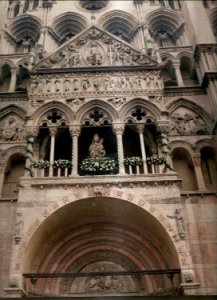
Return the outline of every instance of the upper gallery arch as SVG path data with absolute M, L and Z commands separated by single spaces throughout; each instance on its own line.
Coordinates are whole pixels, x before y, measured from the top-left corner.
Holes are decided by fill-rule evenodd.
M 88 23 L 85 17 L 84 17 L 79 14 L 72 12 L 66 12 L 62 14 L 55 18 L 52 24 L 50 32 L 58 43 L 61 44 L 66 41 L 75 36 L 86 28 L 88 27 Z
M 168 9 L 161 9 L 163 8 L 156 10 L 148 14 L 146 19 L 149 26 L 150 32 L 153 37 L 161 44 L 161 41 L 165 39 L 170 40 L 172 44 L 176 44 L 176 42 L 183 33 L 185 28 L 184 29 L 184 24 L 183 20 L 181 16 L 178 12 L 172 11 Z
M 36 17 L 25 14 L 17 17 L 8 24 L 7 28 L 6 33 L 11 43 L 16 45 L 17 46 L 21 45 L 26 42 L 33 43 L 33 44 L 38 40 L 41 27 L 42 27 L 41 20 Z
M 138 25 L 136 20 L 133 15 L 130 14 L 122 11 L 116 10 L 115 11 L 111 11 L 107 13 L 100 18 L 98 22 L 98 26 L 124 40 L 128 42 L 130 42 L 133 34 Z

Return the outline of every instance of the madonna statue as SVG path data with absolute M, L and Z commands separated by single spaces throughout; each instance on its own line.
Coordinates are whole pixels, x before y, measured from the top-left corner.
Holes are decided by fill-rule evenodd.
M 103 145 L 103 140 L 101 137 L 100 139 L 98 134 L 94 134 L 92 141 L 92 142 L 89 147 L 89 156 L 92 157 L 104 157 L 106 153 Z

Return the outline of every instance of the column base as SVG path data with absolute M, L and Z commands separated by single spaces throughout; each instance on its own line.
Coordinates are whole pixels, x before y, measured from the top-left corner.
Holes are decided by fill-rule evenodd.
M 180 285 L 184 295 L 186 296 L 191 295 L 197 295 L 197 289 L 198 289 L 200 284 L 196 282 L 192 282 L 194 283 L 181 283 L 181 285 Z
M 10 287 L 12 288 L 5 288 L 4 290 L 7 295 L 8 298 L 23 298 L 25 296 L 25 292 L 20 288 L 14 287 L 15 288 Z

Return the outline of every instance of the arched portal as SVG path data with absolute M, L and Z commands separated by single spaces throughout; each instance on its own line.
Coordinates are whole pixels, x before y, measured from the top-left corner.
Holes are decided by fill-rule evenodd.
M 167 270 L 180 268 L 178 256 L 173 243 L 165 229 L 151 214 L 134 204 L 118 199 L 106 197 L 92 197 L 71 203 L 59 209 L 48 217 L 39 227 L 31 239 L 26 254 L 24 264 L 24 273 L 51 274 L 61 274 L 54 278 L 38 278 L 33 286 L 28 278 L 25 279 L 25 287 L 29 295 L 72 296 L 123 295 L 142 295 L 171 294 L 179 285 L 179 275 L 174 275 L 173 282 L 167 275 L 133 274 L 135 272 L 146 270 Z M 76 277 L 65 277 L 61 275 L 71 273 L 76 273 Z M 88 273 L 79 277 L 79 273 Z

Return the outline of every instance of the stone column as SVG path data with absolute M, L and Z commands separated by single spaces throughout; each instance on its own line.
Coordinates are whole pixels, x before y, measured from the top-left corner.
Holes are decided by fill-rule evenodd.
M 202 172 L 201 167 L 201 156 L 199 152 L 198 154 L 193 157 L 192 158 L 194 166 L 195 173 L 198 187 L 199 190 L 206 190 L 206 188 Z
M 217 111 L 217 107 L 216 92 L 216 87 L 212 79 L 210 79 L 208 89 L 210 96 L 212 100 L 213 111 L 212 112 L 214 116 L 216 115 Z
M 29 11 L 32 11 L 33 9 L 34 0 L 31 0 L 29 4 Z
M 123 175 L 124 174 L 125 174 L 124 162 L 123 161 L 124 159 L 123 144 L 122 136 L 124 131 L 124 124 L 113 124 L 113 128 L 117 138 L 117 144 L 118 156 L 119 174 Z
M 10 81 L 9 92 L 14 92 L 16 87 L 16 82 L 17 78 L 18 70 L 17 68 L 11 68 L 11 77 Z
M 50 153 L 50 158 L 49 175 L 50 177 L 53 176 L 53 167 L 52 165 L 54 161 L 55 147 L 55 138 L 57 131 L 57 126 L 53 125 L 55 126 L 50 126 L 49 129 L 51 138 Z
M 80 125 L 76 125 L 78 126 L 71 126 L 70 128 L 70 132 L 72 139 L 72 174 L 70 175 L 74 176 L 77 176 L 78 174 L 78 138 L 80 134 Z
M 169 8 L 170 7 L 169 4 L 168 0 L 164 0 L 164 4 L 166 8 Z
M 2 197 L 2 193 L 4 181 L 5 168 L 6 166 L 5 161 L 0 161 L 0 198 Z
M 148 173 L 147 169 L 146 156 L 145 146 L 144 137 L 143 133 L 145 125 L 144 123 L 140 123 L 136 124 L 136 126 L 139 134 L 140 142 L 141 151 L 143 162 L 144 174 L 147 174 Z
M 179 10 L 179 5 L 177 0 L 174 0 L 174 9 Z
M 175 71 L 177 82 L 179 87 L 180 86 L 184 86 L 184 85 L 181 72 L 180 69 L 180 61 L 174 61 L 173 63 Z
M 20 6 L 18 14 L 19 15 L 23 14 L 24 5 L 24 1 L 21 1 L 20 4 Z

